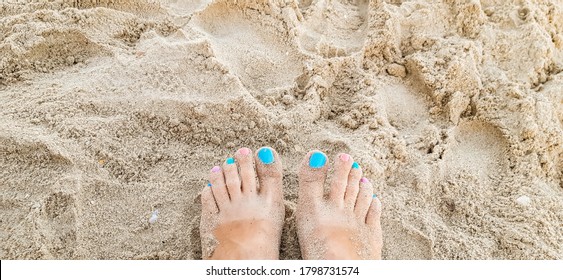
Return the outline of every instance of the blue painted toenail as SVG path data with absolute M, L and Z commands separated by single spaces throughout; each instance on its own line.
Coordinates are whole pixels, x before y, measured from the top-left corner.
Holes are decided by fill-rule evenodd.
M 326 156 L 323 153 L 319 152 L 314 152 L 310 157 L 309 162 L 309 166 L 312 168 L 320 168 L 324 166 L 327 160 Z
M 208 183 L 207 186 L 210 187 L 213 185 L 210 183 Z
M 374 198 L 377 198 L 377 196 L 378 195 L 374 194 L 373 193 L 372 198 L 376 199 Z
M 258 152 L 258 157 L 262 163 L 267 164 L 272 164 L 274 161 L 274 155 L 271 149 L 269 148 L 261 148 Z
M 232 158 L 228 158 L 226 161 L 227 164 L 233 164 L 235 162 L 234 158 L 230 157 Z
M 359 164 L 356 162 L 354 162 L 352 166 L 352 168 L 357 169 L 359 169 Z

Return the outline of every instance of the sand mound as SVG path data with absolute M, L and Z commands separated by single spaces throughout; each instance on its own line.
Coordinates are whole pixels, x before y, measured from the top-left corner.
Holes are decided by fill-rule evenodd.
M 352 154 L 373 181 L 384 206 L 384 259 L 563 259 L 563 3 L 559 1 L 468 1 L 448 0 L 431 3 L 424 1 L 311 0 L 211 1 L 165 0 L 156 1 L 3 1 L 0 5 L 0 245 L 1 259 L 196 259 L 201 257 L 199 233 L 200 191 L 205 184 L 208 169 L 233 153 L 237 147 L 272 146 L 280 152 L 285 164 L 286 223 L 282 243 L 283 259 L 300 259 L 294 220 L 298 164 L 307 150 L 317 148 L 332 156 L 340 151 Z M 159 218 L 148 223 L 156 209 Z

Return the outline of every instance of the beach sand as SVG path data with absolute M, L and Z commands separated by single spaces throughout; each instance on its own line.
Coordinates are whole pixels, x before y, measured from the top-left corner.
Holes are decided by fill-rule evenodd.
M 383 204 L 384 259 L 563 259 L 563 1 L 496 1 L 446 0 L 442 1 L 292 0 L 201 0 L 138 1 L 0 0 L 0 259 L 201 259 L 199 232 L 200 192 L 205 185 L 208 171 L 245 145 L 254 150 L 266 145 L 275 148 L 284 160 L 286 215 L 281 252 L 282 259 L 301 259 L 295 227 L 298 164 L 309 149 L 322 149 L 331 159 L 341 151 L 352 155 L 373 183 Z

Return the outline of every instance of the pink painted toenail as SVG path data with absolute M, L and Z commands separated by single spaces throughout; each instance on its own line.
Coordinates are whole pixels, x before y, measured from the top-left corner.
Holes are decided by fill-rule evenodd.
M 346 162 L 350 159 L 350 155 L 346 154 L 341 154 L 340 157 L 341 160 L 345 162 Z
M 242 155 L 244 156 L 249 155 L 251 151 L 249 150 L 251 149 L 245 148 L 240 148 L 238 152 Z
M 364 183 L 368 183 L 370 181 L 366 178 L 364 177 L 362 178 L 361 178 L 360 182 Z
M 220 171 L 222 169 L 218 166 L 216 166 L 212 168 L 211 171 L 215 173 Z

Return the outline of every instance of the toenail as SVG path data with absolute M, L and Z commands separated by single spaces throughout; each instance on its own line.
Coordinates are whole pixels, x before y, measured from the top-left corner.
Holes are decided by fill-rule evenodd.
M 351 157 L 347 154 L 341 154 L 340 157 L 341 160 L 345 162 L 347 162 L 350 158 Z
M 363 183 L 368 183 L 369 181 L 367 178 L 363 177 L 363 179 L 362 177 L 360 181 Z
M 319 152 L 315 152 L 310 156 L 309 165 L 312 168 L 320 168 L 324 166 L 327 160 L 326 156 L 323 153 Z
M 233 164 L 235 162 L 234 158 L 230 157 L 232 158 L 228 158 L 226 161 L 227 164 Z
M 238 150 L 239 154 L 240 154 L 244 156 L 249 155 L 251 151 L 249 150 L 251 149 L 245 148 L 241 148 L 240 150 L 239 148 L 239 152 Z
M 359 165 L 357 162 L 355 162 L 352 164 L 352 168 L 357 169 L 359 169 L 360 166 Z
M 213 185 L 210 183 L 208 183 L 207 186 L 210 187 Z
M 216 166 L 212 168 L 211 171 L 215 173 L 220 171 L 222 169 L 218 166 Z
M 269 148 L 261 148 L 258 152 L 258 157 L 262 163 L 267 164 L 272 164 L 274 161 L 274 155 L 271 149 Z

